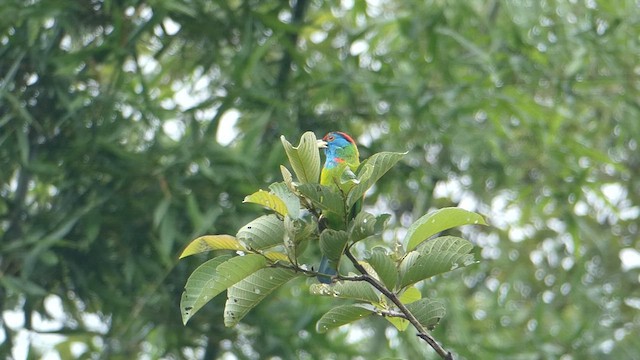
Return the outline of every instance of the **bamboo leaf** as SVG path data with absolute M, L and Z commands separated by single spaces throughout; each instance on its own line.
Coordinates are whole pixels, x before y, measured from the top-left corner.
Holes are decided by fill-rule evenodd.
M 254 307 L 259 303 L 268 295 L 283 284 L 300 275 L 300 274 L 288 269 L 278 268 L 263 268 L 252 274 L 228 289 L 228 297 L 225 305 L 224 316 L 224 320 L 225 326 L 230 327 L 235 325 Z
M 245 247 L 248 249 L 257 250 L 262 250 L 283 244 L 284 234 L 284 226 L 283 221 L 279 219 L 276 215 L 272 214 L 257 218 L 241 228 L 236 235 L 237 240 Z
M 281 135 L 281 140 L 290 163 L 297 178 L 300 183 L 318 183 L 321 167 L 319 150 L 317 144 L 317 140 L 313 132 L 305 132 L 301 137 L 299 145 L 295 147 L 287 141 L 285 137 Z
M 479 214 L 458 208 L 451 207 L 441 209 L 425 215 L 412 224 L 409 228 L 405 237 L 404 241 L 407 251 L 411 251 L 424 241 L 442 231 L 464 225 L 470 225 L 474 224 L 483 225 L 487 225 L 485 219 Z
M 181 259 L 188 256 L 213 250 L 227 250 L 246 251 L 247 249 L 242 246 L 236 239 L 236 238 L 230 235 L 206 235 L 195 239 L 188 244 L 179 257 Z
M 316 329 L 319 333 L 323 333 L 329 330 L 364 318 L 372 314 L 375 311 L 362 304 L 354 304 L 352 305 L 344 305 L 333 308 L 323 315 L 316 324 Z

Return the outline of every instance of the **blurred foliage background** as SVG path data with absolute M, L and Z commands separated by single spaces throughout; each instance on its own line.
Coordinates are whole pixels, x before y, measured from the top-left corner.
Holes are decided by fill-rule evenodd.
M 333 304 L 329 299 L 309 296 L 304 282 L 292 282 L 254 310 L 236 329 L 222 327 L 222 297 L 215 299 L 183 328 L 178 303 L 187 276 L 206 256 L 177 261 L 177 254 L 188 241 L 202 234 L 231 233 L 262 211 L 241 203 L 244 196 L 279 179 L 278 165 L 286 163 L 279 135 L 295 140 L 305 131 L 345 130 L 359 140 L 363 157 L 381 150 L 410 152 L 366 199 L 373 211 L 392 212 L 395 229 L 384 234 L 385 241 L 393 242 L 415 218 L 435 208 L 455 205 L 487 215 L 493 227 L 464 229 L 477 247 L 482 262 L 423 285 L 424 294 L 446 301 L 448 314 L 433 335 L 459 359 L 634 359 L 640 354 L 640 239 L 638 226 L 640 214 L 640 7 L 636 1 L 556 0 L 461 1 L 177 0 L 5 0 L 0 3 L 0 305 L 0 358 L 26 358 L 193 359 L 309 359 L 436 358 L 435 352 L 416 340 L 413 332 L 398 333 L 379 318 L 324 335 L 314 333 L 315 320 Z

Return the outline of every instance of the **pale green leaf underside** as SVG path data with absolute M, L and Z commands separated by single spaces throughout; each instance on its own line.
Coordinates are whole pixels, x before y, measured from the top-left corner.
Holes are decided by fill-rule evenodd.
M 235 325 L 254 307 L 273 291 L 285 283 L 301 274 L 288 269 L 278 268 L 263 268 L 252 274 L 228 289 L 228 297 L 225 305 L 224 316 L 224 320 L 225 326 L 230 327 Z
M 270 214 L 259 217 L 241 228 L 236 235 L 237 240 L 248 249 L 259 250 L 267 249 L 277 245 L 282 245 L 284 236 L 284 226 L 283 221 L 278 218 L 275 214 Z
M 204 305 L 218 293 L 209 290 L 213 283 L 217 273 L 217 267 L 224 262 L 230 259 L 231 255 L 224 255 L 207 261 L 199 266 L 189 277 L 182 294 L 180 306 L 182 318 L 184 324 Z
M 239 251 L 246 250 L 237 240 L 236 238 L 230 235 L 206 235 L 195 239 L 184 249 L 179 258 L 183 258 L 192 255 L 213 250 L 234 250 Z
M 401 265 L 401 280 L 400 287 L 404 287 L 433 276 L 454 270 L 458 268 L 467 266 L 475 263 L 474 255 L 468 253 L 474 248 L 471 243 L 464 239 L 450 236 L 435 238 L 424 245 L 433 243 L 432 247 L 427 249 L 421 248 L 417 251 L 413 251 L 406 256 Z
M 352 305 L 345 305 L 334 307 L 322 316 L 316 324 L 316 329 L 319 333 L 323 333 L 329 330 L 364 318 L 372 314 L 372 310 L 358 304 Z
M 359 182 L 349 193 L 347 199 L 347 204 L 349 208 L 365 195 L 367 190 L 402 158 L 407 153 L 382 152 L 373 155 L 364 161 L 359 168 L 357 174 L 357 178 Z
M 428 329 L 432 330 L 446 314 L 445 306 L 441 302 L 424 298 L 406 305 L 408 309 L 416 318 L 420 323 Z
M 476 224 L 481 225 L 487 225 L 485 219 L 479 214 L 458 208 L 451 207 L 441 209 L 425 215 L 420 218 L 410 226 L 405 237 L 404 242 L 406 245 L 406 251 L 410 251 L 414 249 L 421 243 L 439 232 L 459 226 Z
M 300 183 L 317 183 L 319 179 L 321 166 L 319 151 L 317 144 L 317 140 L 313 132 L 305 132 L 301 137 L 299 145 L 295 147 L 287 141 L 285 137 L 281 135 L 281 140 L 290 163 L 297 178 Z
M 322 284 L 318 283 L 310 285 L 310 292 L 315 295 L 320 295 L 369 302 L 372 303 L 379 303 L 379 296 L 375 289 L 368 283 L 364 282 L 348 281 L 349 282 L 340 281 L 334 284 Z

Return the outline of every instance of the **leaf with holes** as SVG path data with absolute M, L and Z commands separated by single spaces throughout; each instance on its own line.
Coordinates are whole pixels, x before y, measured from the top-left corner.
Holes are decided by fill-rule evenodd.
M 407 251 L 411 251 L 424 241 L 442 231 L 464 225 L 471 225 L 475 224 L 482 225 L 487 225 L 485 219 L 479 214 L 458 208 L 451 207 L 438 210 L 425 215 L 420 218 L 410 226 L 405 237 L 404 241 Z
M 331 329 L 365 318 L 375 312 L 373 307 L 363 304 L 354 304 L 352 305 L 345 305 L 334 307 L 322 316 L 316 324 L 316 329 L 319 333 L 323 333 Z
M 246 251 L 247 249 L 242 246 L 237 240 L 236 238 L 230 235 L 206 235 L 195 239 L 188 244 L 179 257 L 181 259 L 188 256 L 213 250 L 227 250 Z
M 230 327 L 236 325 L 253 308 L 259 303 L 268 295 L 282 285 L 301 274 L 288 269 L 278 268 L 263 268 L 245 278 L 228 289 L 228 297 L 225 305 L 224 316 L 224 320 L 225 326 Z
M 321 166 L 319 151 L 317 144 L 317 140 L 313 132 L 305 132 L 301 137 L 299 145 L 295 147 L 283 136 L 281 136 L 281 140 L 290 163 L 295 174 L 300 183 L 317 183 L 319 179 Z
M 278 218 L 275 214 L 270 214 L 259 217 L 241 228 L 236 235 L 237 240 L 248 249 L 255 250 L 264 250 L 278 245 L 282 245 L 284 236 L 284 226 L 283 221 Z

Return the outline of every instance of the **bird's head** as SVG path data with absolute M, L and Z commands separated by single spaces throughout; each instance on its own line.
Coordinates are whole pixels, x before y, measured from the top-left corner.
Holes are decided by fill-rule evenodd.
M 337 158 L 341 158 L 348 161 L 350 160 L 354 161 L 358 161 L 359 156 L 357 147 L 355 142 L 347 133 L 335 131 L 327 134 L 320 140 L 318 140 L 318 147 L 324 149 L 327 158 L 333 157 Z

